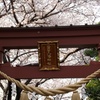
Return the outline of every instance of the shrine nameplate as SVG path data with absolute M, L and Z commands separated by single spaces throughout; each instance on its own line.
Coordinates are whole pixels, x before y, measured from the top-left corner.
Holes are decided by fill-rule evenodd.
M 59 54 L 58 41 L 40 41 L 38 42 L 38 46 L 39 60 L 39 64 L 40 70 L 59 70 L 60 69 L 59 66 Z

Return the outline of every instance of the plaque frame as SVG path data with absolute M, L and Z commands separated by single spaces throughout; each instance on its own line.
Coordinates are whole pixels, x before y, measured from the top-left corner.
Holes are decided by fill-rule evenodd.
M 38 41 L 38 53 L 39 57 L 38 55 L 39 61 L 39 66 L 40 70 L 60 70 L 59 63 L 59 50 L 58 41 Z

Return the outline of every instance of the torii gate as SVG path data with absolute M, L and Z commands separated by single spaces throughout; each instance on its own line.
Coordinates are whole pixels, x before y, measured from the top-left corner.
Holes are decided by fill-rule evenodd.
M 4 50 L 5 48 L 12 49 L 25 49 L 30 48 L 30 49 L 34 48 L 38 48 L 38 41 L 58 41 L 59 43 L 59 47 L 94 47 L 98 47 L 100 42 L 100 26 L 98 25 L 88 25 L 84 26 L 75 26 L 57 27 L 45 27 L 23 28 L 0 28 L 0 51 Z M 100 68 L 100 63 L 98 62 L 91 62 L 90 65 L 86 66 L 87 65 L 73 66 L 62 66 L 61 65 L 60 70 L 55 70 L 43 71 L 39 70 L 39 66 L 35 66 L 17 67 L 13 67 L 9 65 L 11 64 L 2 64 L 2 53 L 0 53 L 0 60 L 1 64 L 0 67 L 0 71 L 4 72 L 5 73 L 11 77 L 18 79 L 22 79 L 37 78 L 75 78 L 81 78 L 85 77 Z M 0 78 L 3 78 L 1 75 Z M 100 75 L 98 76 L 99 78 L 100 76 Z

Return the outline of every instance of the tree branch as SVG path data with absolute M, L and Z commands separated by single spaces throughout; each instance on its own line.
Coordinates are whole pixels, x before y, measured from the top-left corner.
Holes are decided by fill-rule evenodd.
M 10 0 L 11 5 L 12 9 L 12 12 L 15 20 L 18 25 L 19 23 L 18 19 L 14 10 L 13 0 Z
M 78 52 L 78 51 L 83 49 L 84 48 L 79 48 L 74 51 L 67 54 L 66 55 L 60 62 L 61 63 L 62 63 L 72 54 Z

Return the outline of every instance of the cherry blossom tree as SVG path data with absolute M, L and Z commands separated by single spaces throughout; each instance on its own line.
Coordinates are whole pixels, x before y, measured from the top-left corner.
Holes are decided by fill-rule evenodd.
M 72 24 L 75 25 L 86 24 L 84 23 L 90 24 L 94 24 L 99 20 L 100 22 L 99 16 L 100 18 L 100 14 L 99 12 L 100 8 L 99 4 L 100 4 L 99 0 L 40 0 L 42 1 L 38 0 L 1 0 L 0 3 L 0 22 L 1 22 L 0 26 L 3 27 L 12 27 L 10 26 L 17 27 L 24 27 L 29 26 L 27 27 L 42 26 L 53 26 L 57 25 L 59 26 L 64 25 L 68 25 Z

